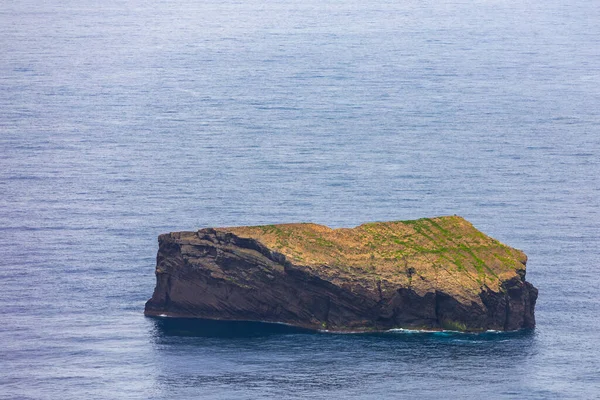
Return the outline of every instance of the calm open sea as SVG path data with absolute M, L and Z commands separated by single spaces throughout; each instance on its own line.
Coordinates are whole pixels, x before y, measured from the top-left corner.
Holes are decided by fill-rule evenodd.
M 253 0 L 3 1 L 0 11 L 0 399 L 254 399 L 513 398 L 552 399 L 600 397 L 600 5 L 597 0 L 566 1 L 452 0 Z M 142 315 L 144 302 L 152 295 L 158 234 L 204 227 L 308 221 L 345 228 L 369 221 L 405 219 L 460 214 L 488 234 L 529 254 L 528 279 L 540 289 L 535 332 L 475 335 L 396 332 L 382 335 L 264 334 L 220 335 L 167 327 Z

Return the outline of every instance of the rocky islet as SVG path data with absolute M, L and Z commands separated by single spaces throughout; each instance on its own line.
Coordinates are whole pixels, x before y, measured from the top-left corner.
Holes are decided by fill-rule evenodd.
M 382 331 L 396 328 L 438 330 L 480 331 L 491 330 L 509 331 L 535 327 L 534 309 L 538 291 L 525 278 L 527 256 L 523 253 L 483 234 L 460 216 L 449 216 L 417 220 L 367 223 L 353 228 L 334 229 L 310 223 L 202 229 L 196 232 L 176 232 L 160 235 L 156 271 L 157 284 L 152 297 L 146 304 L 145 315 L 152 316 L 187 317 L 221 320 L 278 322 L 305 328 L 343 332 Z

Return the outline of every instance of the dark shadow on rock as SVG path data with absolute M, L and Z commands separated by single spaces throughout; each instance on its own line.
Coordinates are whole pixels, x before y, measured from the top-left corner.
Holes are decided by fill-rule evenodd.
M 152 319 L 159 334 L 163 336 L 180 336 L 197 337 L 220 338 L 240 338 L 261 337 L 274 335 L 308 333 L 316 333 L 314 331 L 283 324 L 251 321 L 226 321 L 191 318 L 175 318 L 147 317 Z

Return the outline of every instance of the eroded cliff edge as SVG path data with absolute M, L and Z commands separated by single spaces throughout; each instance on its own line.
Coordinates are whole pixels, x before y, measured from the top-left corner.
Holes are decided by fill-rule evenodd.
M 483 234 L 461 217 L 450 216 L 419 220 L 369 223 L 353 228 L 334 229 L 314 224 L 291 224 L 245 227 L 202 229 L 196 232 L 177 232 L 160 235 L 156 272 L 157 283 L 152 298 L 146 303 L 145 314 L 151 316 L 194 317 L 221 320 L 249 320 L 285 323 L 306 328 L 336 331 L 380 331 L 394 328 L 447 329 L 469 331 L 496 330 L 515 330 L 535 327 L 534 310 L 538 290 L 525 280 L 526 255 Z

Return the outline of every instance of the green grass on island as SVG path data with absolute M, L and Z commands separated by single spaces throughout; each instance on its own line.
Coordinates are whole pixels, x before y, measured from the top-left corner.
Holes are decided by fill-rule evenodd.
M 462 297 L 464 301 L 476 301 L 483 286 L 499 292 L 501 282 L 515 276 L 519 270 L 525 270 L 526 257 L 523 252 L 505 245 L 481 232 L 459 215 L 406 221 L 376 222 L 363 224 L 354 228 L 331 229 L 325 226 L 309 223 L 300 223 L 228 228 L 218 228 L 219 231 L 230 232 L 238 236 L 256 239 L 267 247 L 284 255 L 293 264 L 307 268 L 321 276 L 339 280 L 370 279 L 389 285 L 410 287 L 421 292 L 440 290 Z

